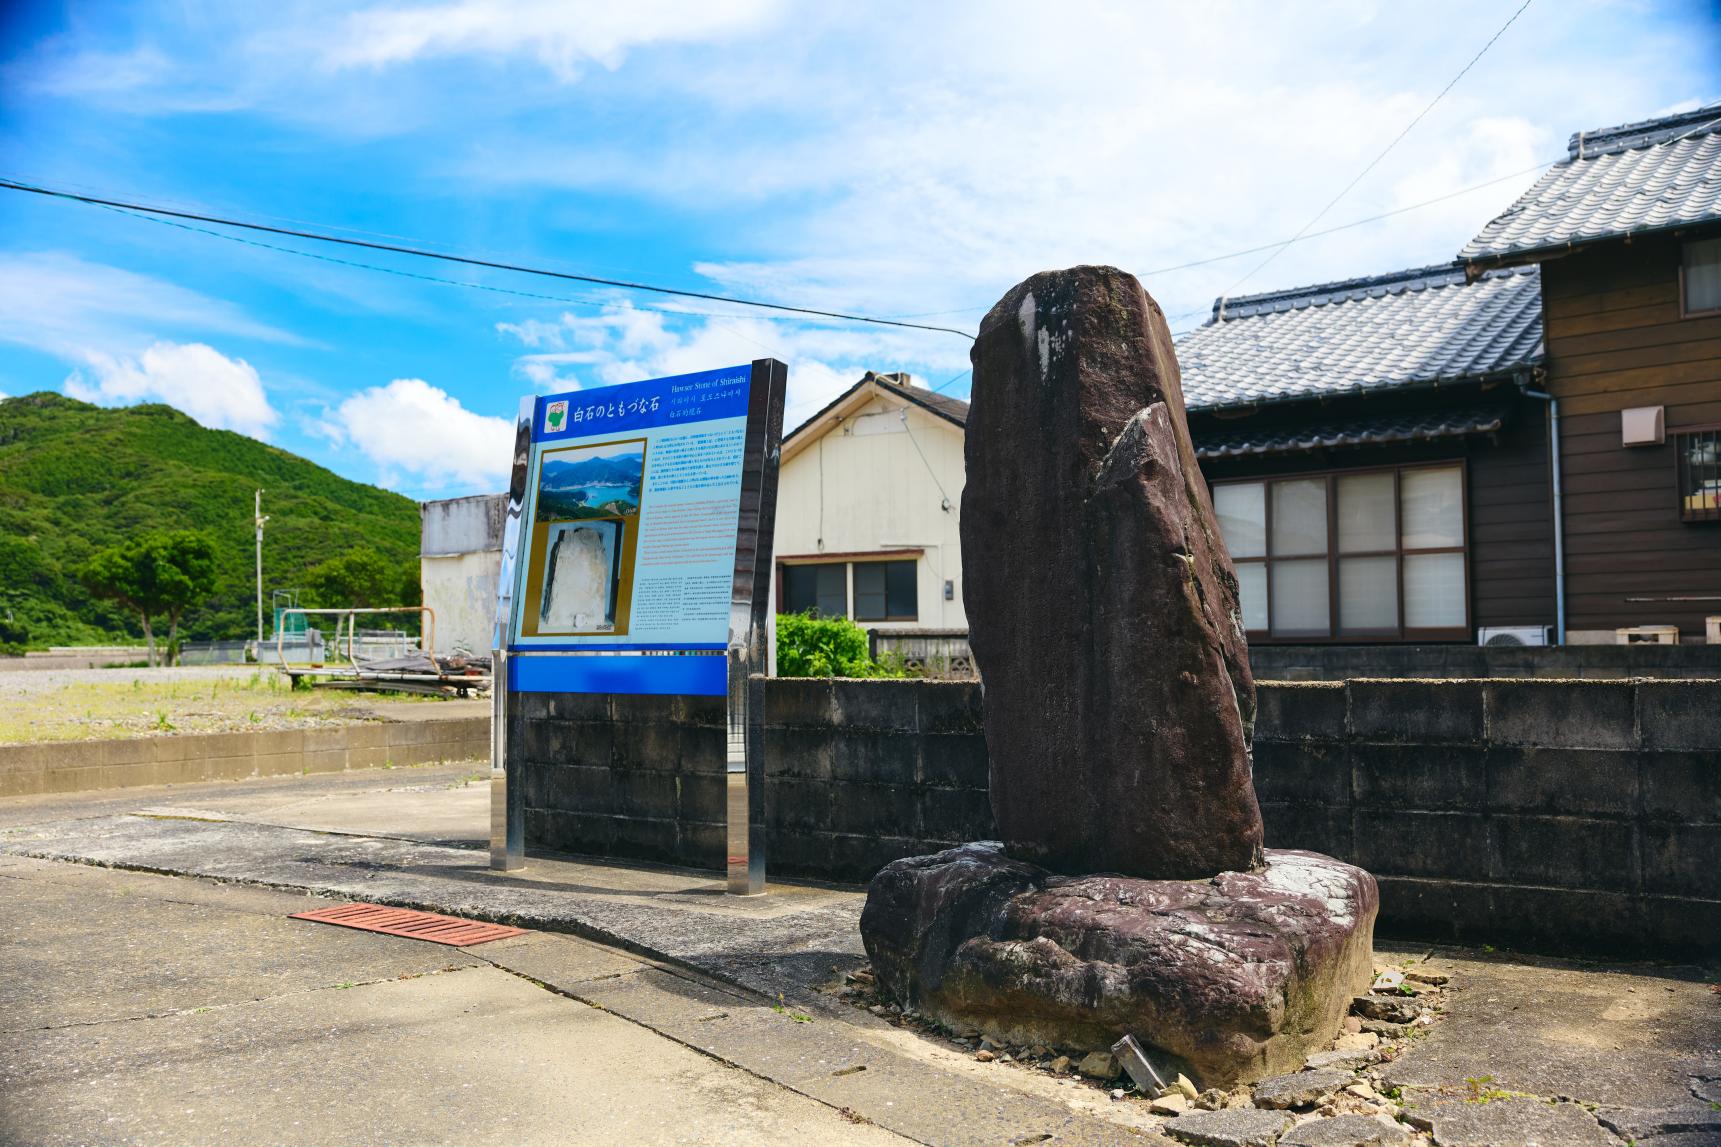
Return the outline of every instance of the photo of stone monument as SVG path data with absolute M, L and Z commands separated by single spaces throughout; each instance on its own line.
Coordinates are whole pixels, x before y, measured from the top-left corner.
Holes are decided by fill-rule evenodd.
M 618 520 L 593 519 L 574 523 L 561 523 L 550 526 L 537 628 L 538 633 L 602 633 L 615 631 L 617 598 L 621 577 L 624 523 Z

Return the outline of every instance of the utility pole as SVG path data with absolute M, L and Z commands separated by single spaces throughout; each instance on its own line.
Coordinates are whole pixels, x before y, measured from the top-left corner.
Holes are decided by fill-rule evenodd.
M 264 638 L 263 619 L 263 597 L 262 552 L 264 525 L 268 519 L 261 511 L 261 496 L 264 490 L 258 489 L 255 494 L 256 584 L 256 592 L 257 644 L 259 661 L 261 657 L 261 649 Z

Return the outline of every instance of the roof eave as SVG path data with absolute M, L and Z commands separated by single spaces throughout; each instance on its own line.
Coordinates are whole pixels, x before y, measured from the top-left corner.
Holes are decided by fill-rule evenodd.
M 1539 354 L 1518 364 L 1488 371 L 1433 377 L 1399 384 L 1358 386 L 1312 393 L 1272 396 L 1219 404 L 1195 406 L 1186 403 L 1186 412 L 1193 414 L 1206 414 L 1250 409 L 1267 406 L 1275 407 L 1299 403 L 1318 403 L 1340 398 L 1437 390 L 1442 387 L 1472 384 L 1484 385 L 1490 382 L 1517 381 L 1541 365 L 1543 356 Z

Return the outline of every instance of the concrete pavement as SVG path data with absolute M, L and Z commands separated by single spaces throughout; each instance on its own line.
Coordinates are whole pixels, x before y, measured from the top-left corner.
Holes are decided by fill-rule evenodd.
M 0 1142 L 23 1144 L 158 1143 L 408 1143 L 891 1144 L 902 1138 L 558 991 L 549 990 L 472 952 L 287 919 L 308 902 L 302 895 L 15 858 L 0 861 L 0 895 L 6 903 L 0 968 Z M 568 987 L 639 974 L 642 962 L 569 937 L 539 935 L 512 940 L 513 950 L 554 965 Z

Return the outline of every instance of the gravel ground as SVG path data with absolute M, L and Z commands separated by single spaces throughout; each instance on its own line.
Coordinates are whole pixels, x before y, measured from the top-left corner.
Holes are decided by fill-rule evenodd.
M 67 669 L 0 674 L 0 744 L 135 737 L 139 736 L 293 729 L 380 719 L 379 709 L 441 702 L 431 697 L 375 696 L 332 691 L 292 690 L 281 673 L 252 666 L 212 666 L 144 669 Z

